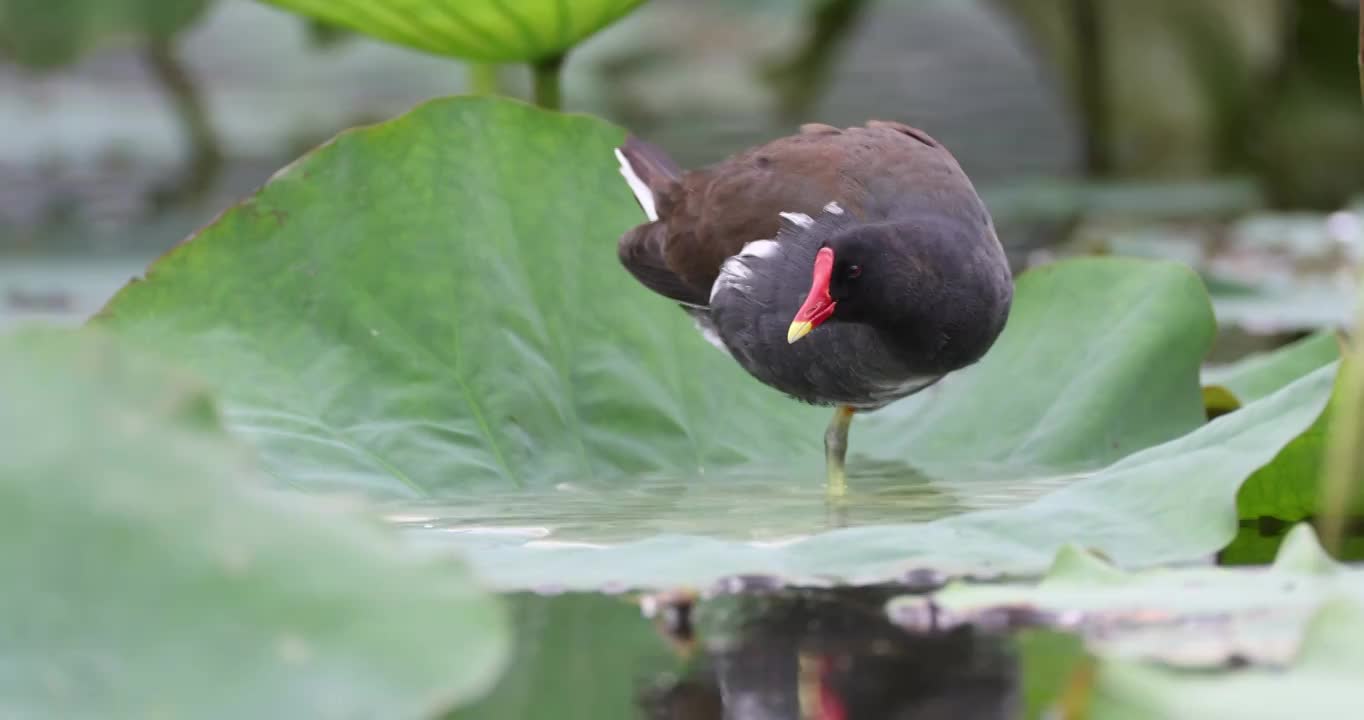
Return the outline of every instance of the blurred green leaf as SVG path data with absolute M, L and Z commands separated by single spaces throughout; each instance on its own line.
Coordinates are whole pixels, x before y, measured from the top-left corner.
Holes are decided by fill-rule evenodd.
M 644 0 L 261 0 L 268 3 L 399 44 L 437 54 L 485 62 L 515 62 L 541 60 L 559 55 L 638 7 Z
M 1353 716 L 1364 701 L 1364 686 L 1358 679 L 1364 672 L 1364 606 L 1358 598 L 1342 598 L 1330 602 L 1315 613 L 1292 663 L 1287 667 L 1257 667 L 1217 672 L 1188 672 L 1145 663 L 1123 662 L 1105 663 L 1095 682 L 1093 716 L 1121 720 L 1145 720 L 1158 717 L 1167 720 L 1207 720 L 1211 718 L 1234 718 L 1238 720 L 1279 720 L 1283 718 L 1343 718 Z
M 197 20 L 210 4 L 212 0 L 0 0 L 0 53 L 21 64 L 37 68 L 52 68 L 70 63 L 104 43 L 120 39 L 138 42 L 167 40 Z
M 1023 625 L 1065 629 L 1080 634 L 1093 658 L 1086 718 L 1222 718 L 1349 717 L 1364 699 L 1359 680 L 1364 664 L 1364 571 L 1336 563 L 1323 551 L 1308 525 L 1293 530 L 1271 568 L 1237 569 L 1188 567 L 1125 572 L 1077 547 L 1067 547 L 1057 557 L 1050 572 L 1037 583 L 956 582 L 930 597 L 908 596 L 891 601 L 887 613 L 913 629 L 925 618 L 923 607 L 932 606 L 934 622 L 946 627 L 982 622 L 997 628 L 1002 617 Z M 1047 696 L 1053 705 L 1060 689 L 1053 676 Z
M 1077 685 L 1084 691 L 1092 661 L 1081 638 L 1067 633 L 1029 628 L 1013 634 L 1022 675 L 1023 717 L 1029 720 L 1048 720 L 1055 718 L 1086 717 L 1082 713 L 1088 702 L 1087 694 L 1077 698 Z
M 1003 336 L 984 360 L 918 396 L 855 421 L 852 442 L 852 491 L 845 503 L 826 503 L 820 442 L 828 412 L 796 404 L 756 382 L 701 339 L 675 305 L 642 289 L 617 264 L 615 240 L 641 217 L 612 156 L 624 133 L 592 118 L 549 113 L 501 99 L 459 98 L 433 102 L 398 120 L 346 134 L 277 175 L 264 189 L 160 261 L 108 305 L 101 321 L 137 341 L 175 355 L 222 389 L 231 428 L 260 446 L 273 475 L 314 492 L 361 492 L 392 500 L 391 515 L 427 542 L 465 546 L 487 577 L 507 587 L 696 584 L 738 572 L 857 577 L 894 575 L 913 563 L 956 569 L 1037 569 L 1066 541 L 1085 542 L 1133 564 L 1184 560 L 1218 550 L 1233 534 L 1232 500 L 1239 484 L 1312 422 L 1326 399 L 1331 377 L 1319 372 L 1206 427 L 1197 374 L 1215 325 L 1198 276 L 1179 264 L 1117 259 L 1076 260 L 1033 269 L 1018 279 L 1015 307 Z
M 327 21 L 311 18 L 303 18 L 307 38 L 313 47 L 325 49 L 339 45 L 355 37 L 355 33 L 348 28 L 339 26 Z
M 252 464 L 218 427 L 213 405 L 198 383 L 113 343 L 104 333 L 24 333 L 0 339 L 0 548 L 0 572 L 12 580 L 0 598 L 0 714 L 11 717 L 117 718 L 358 717 L 424 718 L 486 693 L 503 666 L 508 646 L 501 605 L 477 587 L 462 563 L 416 555 L 399 544 L 390 530 L 339 505 L 268 488 Z
M 1089 648 L 1101 657 L 1150 660 L 1189 668 L 1222 666 L 1231 658 L 1269 664 L 1288 662 L 1313 613 L 1342 594 L 1364 603 L 1364 573 L 1336 563 L 1322 549 L 1309 525 L 1299 525 L 1290 533 L 1269 568 L 1237 569 L 1206 567 L 1159 568 L 1128 573 L 1074 545 L 1063 548 L 1044 577 L 1036 582 L 988 583 L 965 581 L 953 582 L 930 599 L 952 624 L 983 621 L 1007 608 L 1028 608 L 1036 623 L 1078 632 L 1087 638 Z M 927 597 L 909 596 L 890 603 L 891 617 L 919 618 Z

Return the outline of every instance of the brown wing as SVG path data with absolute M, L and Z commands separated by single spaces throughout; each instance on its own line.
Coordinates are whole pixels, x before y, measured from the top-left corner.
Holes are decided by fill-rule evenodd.
M 708 304 L 710 288 L 689 283 L 668 265 L 666 252 L 670 238 L 667 225 L 661 222 L 652 222 L 634 228 L 623 235 L 618 244 L 618 257 L 623 266 L 644 286 L 659 294 L 684 304 L 703 307 Z
M 942 145 L 922 130 L 905 124 L 893 121 L 873 120 L 866 123 L 866 129 L 877 130 L 887 129 L 910 137 L 932 148 L 943 149 Z
M 907 165 L 912 176 L 921 155 L 934 167 L 933 157 L 947 152 L 920 130 L 898 123 L 872 120 L 866 127 L 841 129 L 819 124 L 802 125 L 801 132 L 742 152 L 720 163 L 668 178 L 662 182 L 647 181 L 657 206 L 658 220 L 632 229 L 620 241 L 619 252 L 622 263 L 646 286 L 670 298 L 693 305 L 707 305 L 711 287 L 723 262 L 754 240 L 776 238 L 783 211 L 816 216 L 829 202 L 836 202 L 847 212 L 860 216 L 874 191 L 868 178 L 903 176 Z M 629 151 L 629 142 L 624 150 L 632 163 L 647 164 L 651 161 Z

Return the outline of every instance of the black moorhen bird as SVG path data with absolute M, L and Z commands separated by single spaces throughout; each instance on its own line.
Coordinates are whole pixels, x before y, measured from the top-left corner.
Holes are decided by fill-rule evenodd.
M 821 124 L 804 124 L 797 133 L 742 152 L 702 169 L 683 172 L 659 149 L 632 136 L 616 151 L 623 175 L 650 221 L 625 232 L 618 244 L 619 261 L 645 287 L 683 305 L 708 341 L 726 351 L 756 379 L 802 402 L 837 407 L 824 439 L 830 493 L 844 493 L 847 431 L 855 411 L 874 410 L 930 386 L 949 373 L 978 361 L 1002 333 L 1013 299 L 1013 277 L 990 216 L 967 176 L 947 149 L 923 131 L 897 122 L 871 121 L 864 126 L 841 129 Z

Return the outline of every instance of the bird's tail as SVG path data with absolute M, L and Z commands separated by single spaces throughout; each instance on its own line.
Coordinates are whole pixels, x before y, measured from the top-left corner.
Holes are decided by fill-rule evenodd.
M 658 198 L 680 179 L 681 171 L 662 149 L 633 136 L 629 136 L 623 145 L 617 148 L 615 152 L 620 164 L 620 171 L 650 221 L 658 220 Z

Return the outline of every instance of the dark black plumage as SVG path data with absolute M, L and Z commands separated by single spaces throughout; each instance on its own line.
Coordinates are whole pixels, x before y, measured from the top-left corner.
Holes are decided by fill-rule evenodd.
M 1002 331 L 1012 302 L 1012 277 L 984 203 L 950 153 L 922 131 L 896 123 L 873 121 L 862 127 L 842 130 L 822 125 L 804 125 L 801 133 L 754 148 L 703 169 L 683 173 L 658 149 L 633 137 L 620 149 L 623 171 L 647 212 L 652 206 L 658 218 L 628 231 L 619 242 L 619 260 L 643 285 L 686 306 L 704 331 L 757 379 L 803 402 L 872 410 L 915 392 L 982 357 Z M 833 314 L 797 342 L 787 342 L 792 323 L 811 290 L 816 254 L 825 247 L 833 250 L 833 271 L 827 287 Z

